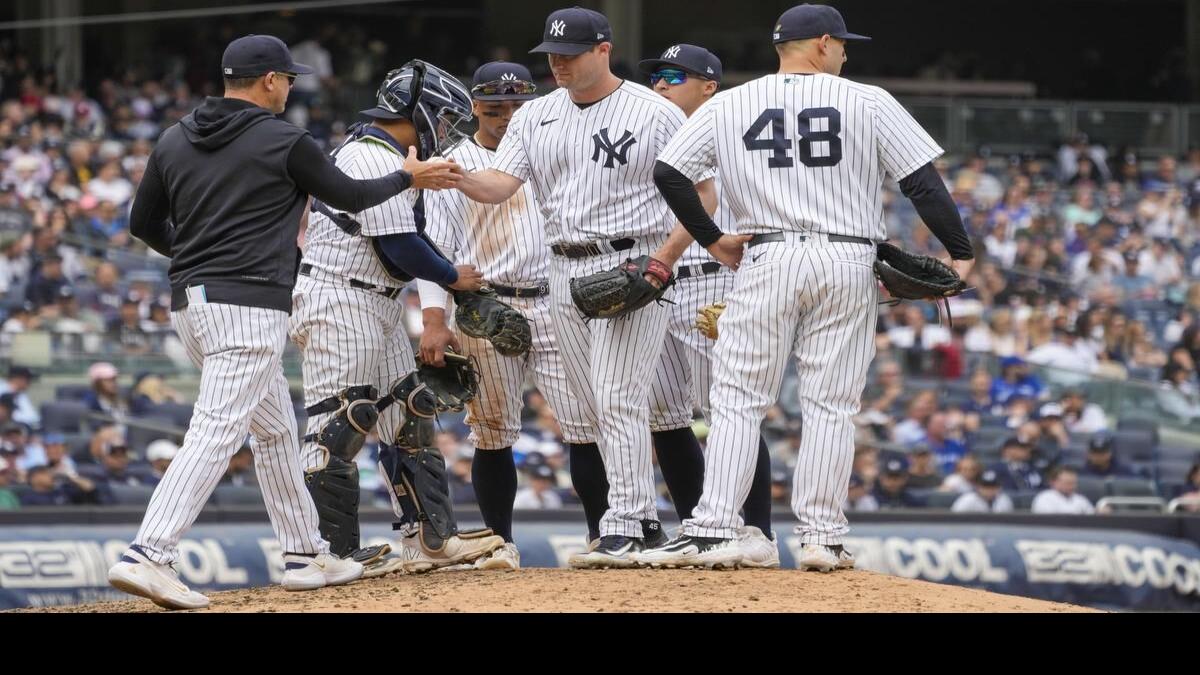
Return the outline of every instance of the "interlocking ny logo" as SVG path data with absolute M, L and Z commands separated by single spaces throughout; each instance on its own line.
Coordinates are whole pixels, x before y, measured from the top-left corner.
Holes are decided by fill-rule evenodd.
M 607 155 L 604 161 L 604 168 L 611 169 L 615 167 L 614 162 L 618 162 L 623 166 L 628 163 L 628 152 L 631 146 L 637 142 L 631 131 L 626 130 L 620 139 L 614 143 L 609 136 L 607 128 L 603 128 L 598 133 L 593 135 L 594 151 L 591 160 L 599 163 L 602 150 Z
M 504 73 L 500 79 L 504 81 L 516 81 L 517 77 L 512 73 Z
M 564 36 L 565 26 L 565 21 L 557 20 L 552 23 L 551 28 L 551 35 L 560 37 Z
M 665 51 L 662 58 L 673 59 L 678 57 L 680 52 L 680 46 L 676 45 L 669 48 Z

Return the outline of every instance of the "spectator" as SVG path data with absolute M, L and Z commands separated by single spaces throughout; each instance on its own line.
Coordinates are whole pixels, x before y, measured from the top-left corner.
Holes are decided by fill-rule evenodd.
M 959 413 L 951 414 L 939 412 L 930 416 L 926 429 L 926 438 L 924 442 L 933 454 L 935 470 L 944 473 L 952 472 L 957 463 L 967 453 L 967 448 L 961 433 L 961 428 L 965 421 L 965 417 Z
M 113 202 L 105 200 L 100 202 L 97 213 L 90 219 L 89 236 L 100 244 L 119 248 L 126 247 L 129 243 L 128 218 L 123 214 L 118 212 L 117 207 Z
M 1121 291 L 1123 300 L 1154 300 L 1160 292 L 1153 279 L 1141 273 L 1139 253 L 1132 251 L 1127 251 L 1124 257 L 1125 264 L 1124 273 L 1113 280 L 1114 285 Z
M 108 322 L 114 321 L 118 317 L 123 300 L 120 290 L 120 283 L 121 277 L 119 268 L 111 262 L 104 262 L 97 266 L 92 284 L 92 288 L 81 294 L 81 299 L 83 306 L 99 314 Z
M 908 480 L 907 464 L 904 460 L 897 458 L 887 460 L 877 481 L 872 494 L 881 509 L 894 509 L 915 508 L 923 506 L 923 502 L 910 491 L 907 484 Z
M 23 476 L 31 467 L 45 464 L 46 459 L 44 449 L 40 444 L 30 442 L 29 431 L 25 425 L 15 422 L 7 422 L 0 430 L 0 452 L 4 452 L 15 466 L 19 475 Z
M 25 287 L 29 283 L 31 268 L 31 262 L 26 252 L 24 238 L 20 233 L 6 233 L 0 236 L 0 295 L 7 295 L 11 292 Z
M 1032 448 L 1014 436 L 1005 440 L 1001 449 L 1001 461 L 988 468 L 995 472 L 1003 489 L 1010 492 L 1019 492 L 1037 490 L 1042 486 L 1043 479 L 1032 463 Z
M 875 498 L 867 489 L 866 485 L 860 476 L 856 474 L 852 474 L 849 481 L 848 497 L 842 508 L 847 511 L 878 511 L 879 505 Z
M 1033 513 L 1044 514 L 1073 514 L 1078 515 L 1095 513 L 1095 509 L 1091 502 L 1084 496 L 1077 493 L 1078 477 L 1074 469 L 1066 467 L 1058 467 L 1050 476 L 1050 488 L 1042 491 L 1033 500 L 1031 509 Z
M 1184 484 L 1176 487 L 1174 497 L 1183 499 L 1192 500 L 1193 503 L 1184 503 L 1181 508 L 1186 511 L 1193 512 L 1200 512 L 1200 461 L 1189 468 Z
M 97 177 L 87 183 L 86 192 L 102 203 L 108 202 L 114 210 L 126 204 L 133 195 L 133 185 L 121 175 L 121 167 L 119 161 L 113 160 L 105 163 L 100 167 Z
M 37 376 L 31 369 L 23 366 L 10 366 L 6 380 L 0 383 L 0 394 L 10 394 L 15 405 L 11 420 L 24 424 L 32 429 L 39 429 L 41 425 L 40 414 L 28 394 L 28 389 Z
M 15 469 L 3 455 L 0 455 L 0 511 L 5 510 L 13 510 L 19 508 L 21 504 L 19 497 L 9 487 L 14 483 Z
M 117 368 L 110 363 L 104 362 L 99 362 L 92 365 L 88 370 L 88 378 L 92 389 L 84 395 L 83 400 L 91 411 L 108 417 L 122 424 L 129 413 L 128 406 L 121 397 L 117 379 L 119 375 Z
M 108 337 L 111 342 L 120 347 L 122 353 L 129 355 L 139 355 L 149 353 L 151 349 L 151 339 L 143 327 L 141 318 L 139 301 L 132 297 L 128 297 L 122 302 L 117 319 L 110 324 L 108 330 Z
M 1045 392 L 1045 387 L 1037 376 L 1029 372 L 1028 366 L 1024 360 L 1017 356 L 1008 356 L 1000 359 L 1001 374 L 992 381 L 989 397 L 994 404 L 1006 405 L 1012 397 L 1017 395 L 1036 400 L 1042 397 Z
M 1133 468 L 1115 458 L 1113 450 L 1113 437 L 1106 433 L 1100 433 L 1092 437 L 1089 442 L 1084 464 L 1078 471 L 1078 475 L 1101 478 L 1118 477 L 1142 477 Z
M 26 299 L 39 309 L 55 303 L 60 295 L 61 289 L 70 285 L 63 273 L 63 259 L 58 253 L 50 253 L 41 260 L 41 265 L 34 274 L 26 292 Z
M 177 391 L 166 385 L 161 376 L 153 373 L 144 372 L 137 375 L 130 390 L 129 403 L 129 413 L 134 416 L 146 416 L 154 413 L 155 409 L 167 403 L 180 404 L 184 402 L 183 398 Z
M 179 450 L 179 446 L 170 440 L 160 439 L 147 444 L 146 457 L 151 467 L 151 471 L 146 477 L 145 485 L 157 485 L 161 480 Z
M 790 497 L 791 475 L 786 466 L 773 462 L 771 469 L 771 501 L 773 505 L 790 507 Z
M 221 480 L 221 484 L 229 484 L 237 486 L 256 486 L 258 482 L 253 460 L 253 456 L 248 443 L 244 443 L 231 459 L 226 473 Z M 391 491 L 385 486 L 379 486 L 384 490 Z
M 938 468 L 938 462 L 927 443 L 918 443 L 909 450 L 909 461 L 907 487 L 911 489 L 930 489 L 939 487 L 943 481 L 943 477 Z
M 64 476 L 65 480 L 59 481 L 51 467 L 43 465 L 34 467 L 28 472 L 28 483 L 31 489 L 20 496 L 22 506 L 63 506 L 77 504 L 95 503 L 96 484 L 89 480 L 78 476 Z
M 969 454 L 962 457 L 955 466 L 955 470 L 945 478 L 938 491 L 953 492 L 964 494 L 973 490 L 976 482 L 983 471 L 982 464 L 975 455 Z
M 1088 402 L 1086 394 L 1082 389 L 1075 388 L 1065 392 L 1061 402 L 1063 414 L 1063 421 L 1069 433 L 1080 435 L 1092 434 L 1105 431 L 1109 428 L 1109 423 L 1106 415 L 1099 405 Z
M 1027 356 L 1027 362 L 1051 369 L 1051 379 L 1063 384 L 1077 384 L 1087 381 L 1092 373 L 1096 370 L 1098 363 L 1095 353 L 1084 343 L 1078 340 L 1078 335 L 1073 327 L 1055 325 L 1052 342 L 1033 349 Z
M 1014 506 L 1010 497 L 1002 491 L 999 477 L 995 471 L 987 470 L 980 474 L 974 490 L 962 494 L 956 499 L 951 508 L 952 512 L 960 513 L 979 512 L 1005 513 L 1014 511 Z
M 939 325 L 928 325 L 925 318 L 924 311 L 920 305 L 910 303 L 904 306 L 904 320 L 902 324 L 889 329 L 888 336 L 890 344 L 897 349 L 927 351 L 951 341 L 951 335 L 948 329 Z
M 899 363 L 889 359 L 881 362 L 877 367 L 876 383 L 869 388 L 863 406 L 864 411 L 876 411 L 890 419 L 899 413 L 902 399 L 905 393 L 902 370 Z
M 529 485 L 521 489 L 517 494 L 514 500 L 513 509 L 558 509 L 562 507 L 562 500 L 556 491 L 557 483 L 555 470 L 546 464 L 541 464 L 529 470 Z
M 116 440 L 102 443 L 99 449 L 99 464 L 81 465 L 79 473 L 101 484 L 110 485 L 152 485 L 149 472 L 144 468 L 133 463 L 130 449 L 122 436 Z
M 937 410 L 937 393 L 931 390 L 923 390 L 914 395 L 909 405 L 907 417 L 896 425 L 893 432 L 893 440 L 897 443 L 904 445 L 911 445 L 926 440 L 926 433 L 925 428 L 931 417 Z
M 1057 457 L 1070 443 L 1070 436 L 1063 419 L 1064 410 L 1060 403 L 1050 402 L 1043 405 L 1039 412 L 1036 431 L 1031 426 L 1023 432 L 1018 434 L 1023 440 L 1033 446 L 1035 452 L 1048 458 Z

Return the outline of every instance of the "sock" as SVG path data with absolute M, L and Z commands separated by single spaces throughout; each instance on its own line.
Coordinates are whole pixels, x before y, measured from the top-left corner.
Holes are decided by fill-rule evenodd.
M 743 512 L 745 524 L 759 528 L 769 538 L 774 539 L 771 527 L 771 460 L 765 441 L 760 437 L 758 458 L 750 491 L 743 505 Z
M 472 483 L 484 524 L 507 542 L 512 542 L 513 505 L 517 490 L 517 475 L 511 446 L 495 450 L 477 448 L 472 463 Z
M 587 522 L 589 541 L 600 536 L 600 521 L 608 507 L 607 496 L 609 487 L 599 449 L 597 443 L 567 444 L 570 454 L 570 472 L 573 486 L 583 505 Z
M 704 460 L 703 453 L 690 427 L 652 433 L 653 444 L 657 455 L 659 466 L 681 521 L 690 517 L 699 500 L 703 489 L 704 471 Z

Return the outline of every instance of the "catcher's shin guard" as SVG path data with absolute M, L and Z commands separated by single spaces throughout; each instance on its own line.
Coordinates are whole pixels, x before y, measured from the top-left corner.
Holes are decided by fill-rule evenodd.
M 437 450 L 429 448 L 411 449 L 385 445 L 380 447 L 380 472 L 387 477 L 394 510 L 401 521 L 395 525 L 396 529 L 415 525 L 419 530 L 421 547 L 431 553 L 441 552 L 447 540 L 459 533 L 449 492 L 448 478 L 444 459 Z
M 344 557 L 358 551 L 360 542 L 359 515 L 360 492 L 358 467 L 355 463 L 346 461 L 335 455 L 330 455 L 325 468 L 307 473 L 304 479 L 318 511 L 320 534 L 330 543 L 330 552 L 339 557 Z
M 376 408 L 377 390 L 373 385 L 348 387 L 338 394 L 305 409 L 308 416 L 337 411 L 335 415 L 317 432 L 304 437 L 304 442 L 314 442 L 327 455 L 351 462 L 361 449 L 367 436 L 376 427 L 380 411 Z

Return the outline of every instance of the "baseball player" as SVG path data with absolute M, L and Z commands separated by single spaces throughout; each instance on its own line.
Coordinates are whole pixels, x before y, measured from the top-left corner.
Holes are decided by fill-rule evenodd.
M 432 424 L 411 394 L 422 388 L 410 342 L 402 324 L 403 304 L 397 300 L 405 283 L 415 277 L 458 290 L 479 290 L 482 277 L 472 264 L 453 265 L 429 245 L 419 218 L 424 185 L 415 174 L 414 187 L 372 208 L 350 212 L 314 200 L 289 331 L 302 353 L 308 430 L 301 452 L 306 480 L 321 517 L 321 529 L 336 556 L 351 556 L 368 566 L 364 576 L 376 576 L 395 570 L 420 571 L 474 561 L 504 543 L 498 536 L 456 531 L 443 457 L 418 432 L 417 425 L 427 425 L 426 435 L 432 439 Z M 334 154 L 335 164 L 349 176 L 367 178 L 385 175 L 404 165 L 411 153 L 426 158 L 453 145 L 462 135 L 455 126 L 472 118 L 467 90 L 451 75 L 431 64 L 413 61 L 389 73 L 378 90 L 377 106 L 361 112 L 372 121 L 356 127 Z M 358 468 L 354 458 L 377 423 L 381 442 L 380 463 L 396 498 L 397 515 L 407 524 L 398 556 L 383 558 L 389 547 L 360 548 Z
M 692 241 L 683 253 L 676 271 L 675 302 L 669 306 L 668 336 L 652 387 L 652 430 L 657 418 L 666 418 L 668 426 L 681 418 L 690 427 L 694 400 L 706 420 L 711 421 L 710 388 L 712 342 L 694 328 L 699 309 L 722 301 L 733 286 L 733 272 L 712 258 L 701 246 Z M 714 54 L 702 47 L 687 44 L 669 46 L 658 58 L 641 61 L 638 68 L 649 76 L 654 91 L 679 106 L 689 117 L 716 93 L 722 76 L 722 63 Z M 770 457 L 765 442 L 760 438 L 758 460 L 751 489 L 744 507 L 746 525 L 738 536 L 743 556 L 741 564 L 748 567 L 779 567 L 778 546 L 770 526 Z M 697 187 L 706 208 L 724 230 L 732 229 L 729 210 L 714 203 L 717 199 L 716 176 L 701 181 Z M 681 519 L 689 518 L 699 495 L 685 510 L 672 490 Z M 703 467 L 694 474 L 702 483 Z
M 762 418 L 778 394 L 789 353 L 796 362 L 804 427 L 795 475 L 792 503 L 803 545 L 798 567 L 824 571 L 853 566 L 853 557 L 841 546 L 848 529 L 842 505 L 846 499 L 853 455 L 853 423 L 873 353 L 878 289 L 873 273 L 877 242 L 885 239 L 880 186 L 885 174 L 897 179 L 921 217 L 949 251 L 954 269 L 965 278 L 972 265 L 972 249 L 957 211 L 931 162 L 943 152 L 897 101 L 883 90 L 839 78 L 847 41 L 868 39 L 847 31 L 841 15 L 831 6 L 799 5 L 783 13 L 772 34 L 780 60 L 780 71 L 715 96 L 692 116 L 660 156 L 654 177 L 687 232 L 721 262 L 737 270 L 714 350 L 711 433 L 707 450 L 704 494 L 691 519 L 684 522 L 681 535 L 666 545 L 634 556 L 642 565 L 737 565 L 742 556 L 735 541 L 743 521 L 737 511 L 750 489 Z M 692 183 L 717 167 L 728 190 L 722 192 L 739 235 L 725 234 L 704 211 Z
M 550 253 L 545 241 L 545 221 L 536 204 L 532 186 L 525 184 L 512 197 L 497 205 L 475 203 L 456 190 L 430 194 L 426 207 L 429 237 L 453 260 L 477 266 L 499 297 L 520 310 L 532 326 L 533 346 L 525 356 L 509 357 L 499 354 L 489 341 L 449 331 L 446 319 L 448 295 L 437 284 L 419 281 L 424 323 L 420 347 L 423 361 L 438 363 L 447 345 L 478 360 L 481 379 L 479 396 L 469 405 L 468 422 L 476 451 L 472 464 L 472 482 L 485 525 L 504 538 L 505 546 L 477 562 L 478 569 L 520 569 L 520 556 L 512 537 L 512 514 L 518 479 L 511 449 L 521 429 L 520 410 L 527 375 L 544 395 L 560 421 L 564 442 L 572 446 L 591 443 L 595 432 L 581 421 L 590 417 L 580 409 L 585 402 L 572 397 L 551 323 L 548 273 Z M 536 97 L 536 86 L 528 69 L 516 63 L 494 62 L 480 66 L 473 77 L 473 110 L 480 125 L 470 142 L 461 144 L 446 156 L 470 172 L 486 170 L 494 161 L 496 150 L 518 109 Z
M 609 69 L 612 30 L 603 14 L 582 8 L 555 10 L 547 19 L 542 42 L 531 53 L 546 53 L 559 90 L 525 104 L 514 114 L 489 170 L 469 172 L 459 186 L 474 201 L 497 204 L 508 200 L 529 181 L 546 222 L 546 237 L 552 253 L 550 264 L 551 317 L 572 395 L 587 408 L 589 425 L 596 430 L 603 472 L 597 481 L 596 460 L 578 446 L 571 447 L 572 478 L 587 511 L 604 503 L 603 481 L 607 479 L 607 507 L 598 524 L 600 538 L 593 549 L 570 560 L 574 567 L 619 567 L 633 564 L 628 554 L 644 547 L 646 535 L 661 536 L 657 518 L 648 413 L 648 364 L 656 364 L 666 335 L 666 309 L 654 303 L 622 319 L 585 322 L 570 298 L 569 279 L 615 268 L 627 258 L 649 255 L 664 243 L 674 221 L 651 180 L 654 160 L 685 118 L 680 110 L 645 87 L 619 79 Z M 652 262 L 654 283 L 663 283 L 670 271 Z
M 212 97 L 161 136 L 149 160 L 131 211 L 130 232 L 171 260 L 172 323 L 201 374 L 199 394 L 183 446 L 155 490 L 138 533 L 107 578 L 116 587 L 172 609 L 206 607 L 209 599 L 180 582 L 173 568 L 181 537 L 194 521 L 248 432 L 266 507 L 284 554 L 283 587 L 302 591 L 352 581 L 362 574 L 361 564 L 332 555 L 319 532 L 316 507 L 304 487 L 292 405 L 281 364 L 299 255 L 296 242 L 302 212 L 310 193 L 338 208 L 359 211 L 383 202 L 413 185 L 413 172 L 426 168 L 428 187 L 447 187 L 457 179 L 457 166 L 443 162 L 423 168 L 414 163 L 371 180 L 353 180 L 337 170 L 307 132 L 274 117 L 284 110 L 291 82 L 312 69 L 294 62 L 282 40 L 261 34 L 233 40 L 223 54 L 224 97 Z

